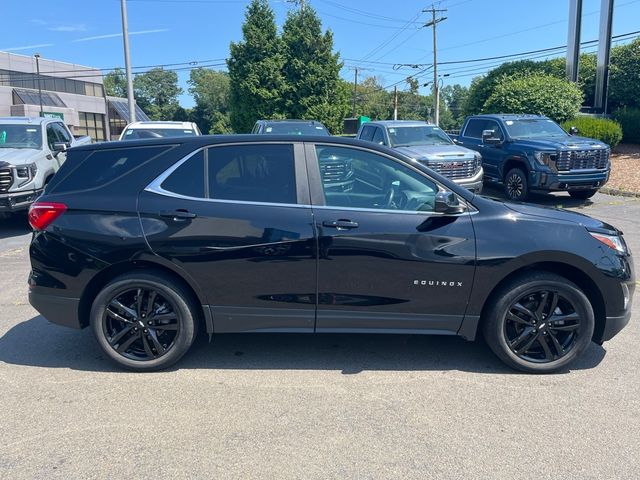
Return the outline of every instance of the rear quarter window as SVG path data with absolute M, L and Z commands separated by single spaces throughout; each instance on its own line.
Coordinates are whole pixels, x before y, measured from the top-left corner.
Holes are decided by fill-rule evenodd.
M 79 158 L 74 162 L 73 157 L 68 159 L 49 185 L 48 192 L 57 194 L 67 192 L 95 189 L 104 186 L 117 180 L 128 173 L 138 168 L 169 150 L 171 146 L 155 146 L 98 150 L 92 152 L 83 160 Z M 85 152 L 79 152 L 78 158 Z M 70 168 L 64 168 L 68 163 Z M 75 152 L 71 151 L 70 155 Z

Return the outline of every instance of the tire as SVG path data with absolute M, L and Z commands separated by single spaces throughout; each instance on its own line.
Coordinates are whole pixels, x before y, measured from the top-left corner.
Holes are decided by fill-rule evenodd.
M 594 196 L 598 191 L 597 189 L 594 189 L 590 190 L 582 190 L 570 191 L 568 192 L 571 197 L 575 199 L 586 200 Z
M 515 278 L 496 291 L 486 308 L 482 326 L 485 339 L 492 351 L 506 364 L 515 369 L 530 373 L 549 373 L 566 368 L 582 354 L 589 344 L 593 335 L 595 321 L 593 309 L 586 295 L 574 284 L 565 278 L 548 272 L 530 272 Z
M 90 315 L 91 328 L 98 343 L 105 354 L 120 367 L 137 371 L 152 371 L 164 369 L 175 363 L 188 351 L 196 337 L 198 323 L 197 306 L 188 290 L 172 278 L 160 272 L 140 271 L 123 275 L 113 280 L 104 287 L 95 298 Z
M 505 193 L 508 199 L 514 201 L 523 201 L 528 197 L 529 193 L 528 181 L 526 172 L 520 168 L 513 168 L 505 175 L 504 182 Z

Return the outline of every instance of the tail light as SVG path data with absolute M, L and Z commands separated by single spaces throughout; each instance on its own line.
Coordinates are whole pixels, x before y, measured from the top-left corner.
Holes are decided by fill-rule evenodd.
M 63 203 L 47 202 L 36 202 L 30 206 L 28 217 L 29 223 L 34 230 L 44 230 L 56 219 L 60 216 L 67 210 L 67 206 Z

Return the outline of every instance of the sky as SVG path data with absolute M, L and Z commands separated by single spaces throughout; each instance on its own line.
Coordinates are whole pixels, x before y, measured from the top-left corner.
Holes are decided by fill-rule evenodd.
M 447 63 L 517 54 L 567 45 L 569 0 L 442 0 L 435 3 L 436 8 L 448 10 L 439 14 L 447 18 L 437 25 L 439 73 L 449 75 L 442 79 L 444 85 L 457 83 L 468 85 L 474 77 L 509 59 L 462 63 Z M 339 52 L 344 63 L 342 77 L 352 81 L 355 67 L 359 67 L 359 77 L 377 76 L 385 87 L 398 83 L 399 90 L 406 88 L 403 78 L 417 74 L 421 85 L 432 79 L 431 67 L 433 56 L 432 30 L 421 26 L 432 16 L 422 11 L 432 5 L 429 1 L 405 0 L 306 0 L 318 13 L 325 27 L 334 33 L 334 49 Z M 241 28 L 248 0 L 127 0 L 132 64 L 136 72 L 157 64 L 176 69 L 184 92 L 180 99 L 182 106 L 190 107 L 194 102 L 188 93 L 189 69 L 199 66 L 225 70 L 224 59 L 229 55 L 229 42 L 242 40 Z M 25 55 L 39 53 L 46 58 L 106 69 L 124 65 L 121 26 L 120 0 L 0 0 L 0 50 Z M 613 36 L 640 30 L 640 0 L 615 0 Z M 596 40 L 598 35 L 600 0 L 583 0 L 582 41 Z M 286 0 L 270 0 L 280 29 L 288 12 L 299 7 Z M 533 59 L 539 60 L 565 54 L 561 49 L 528 55 Z M 597 43 L 585 45 L 585 51 L 596 51 Z

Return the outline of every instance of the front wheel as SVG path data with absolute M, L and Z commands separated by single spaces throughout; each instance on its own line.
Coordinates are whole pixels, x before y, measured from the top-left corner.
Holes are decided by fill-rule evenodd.
M 506 195 L 510 200 L 517 201 L 522 201 L 526 199 L 529 194 L 528 179 L 525 171 L 520 168 L 513 168 L 506 174 L 504 182 Z
M 483 320 L 483 332 L 487 343 L 494 353 L 505 363 L 513 368 L 531 373 L 549 373 L 566 367 L 582 354 L 589 344 L 593 334 L 595 321 L 592 307 L 587 297 L 575 284 L 560 276 L 545 272 L 532 272 L 516 278 L 501 288 L 493 297 Z
M 568 191 L 569 195 L 573 198 L 582 200 L 586 200 L 594 196 L 598 191 L 597 189 L 593 189 L 589 190 L 584 190 Z
M 196 337 L 197 316 L 193 301 L 185 288 L 173 279 L 160 273 L 150 272 L 135 272 L 118 277 L 104 287 L 94 301 L 91 311 L 91 326 L 98 343 L 106 355 L 120 366 L 131 370 L 148 371 L 163 369 L 178 361 L 189 349 Z

